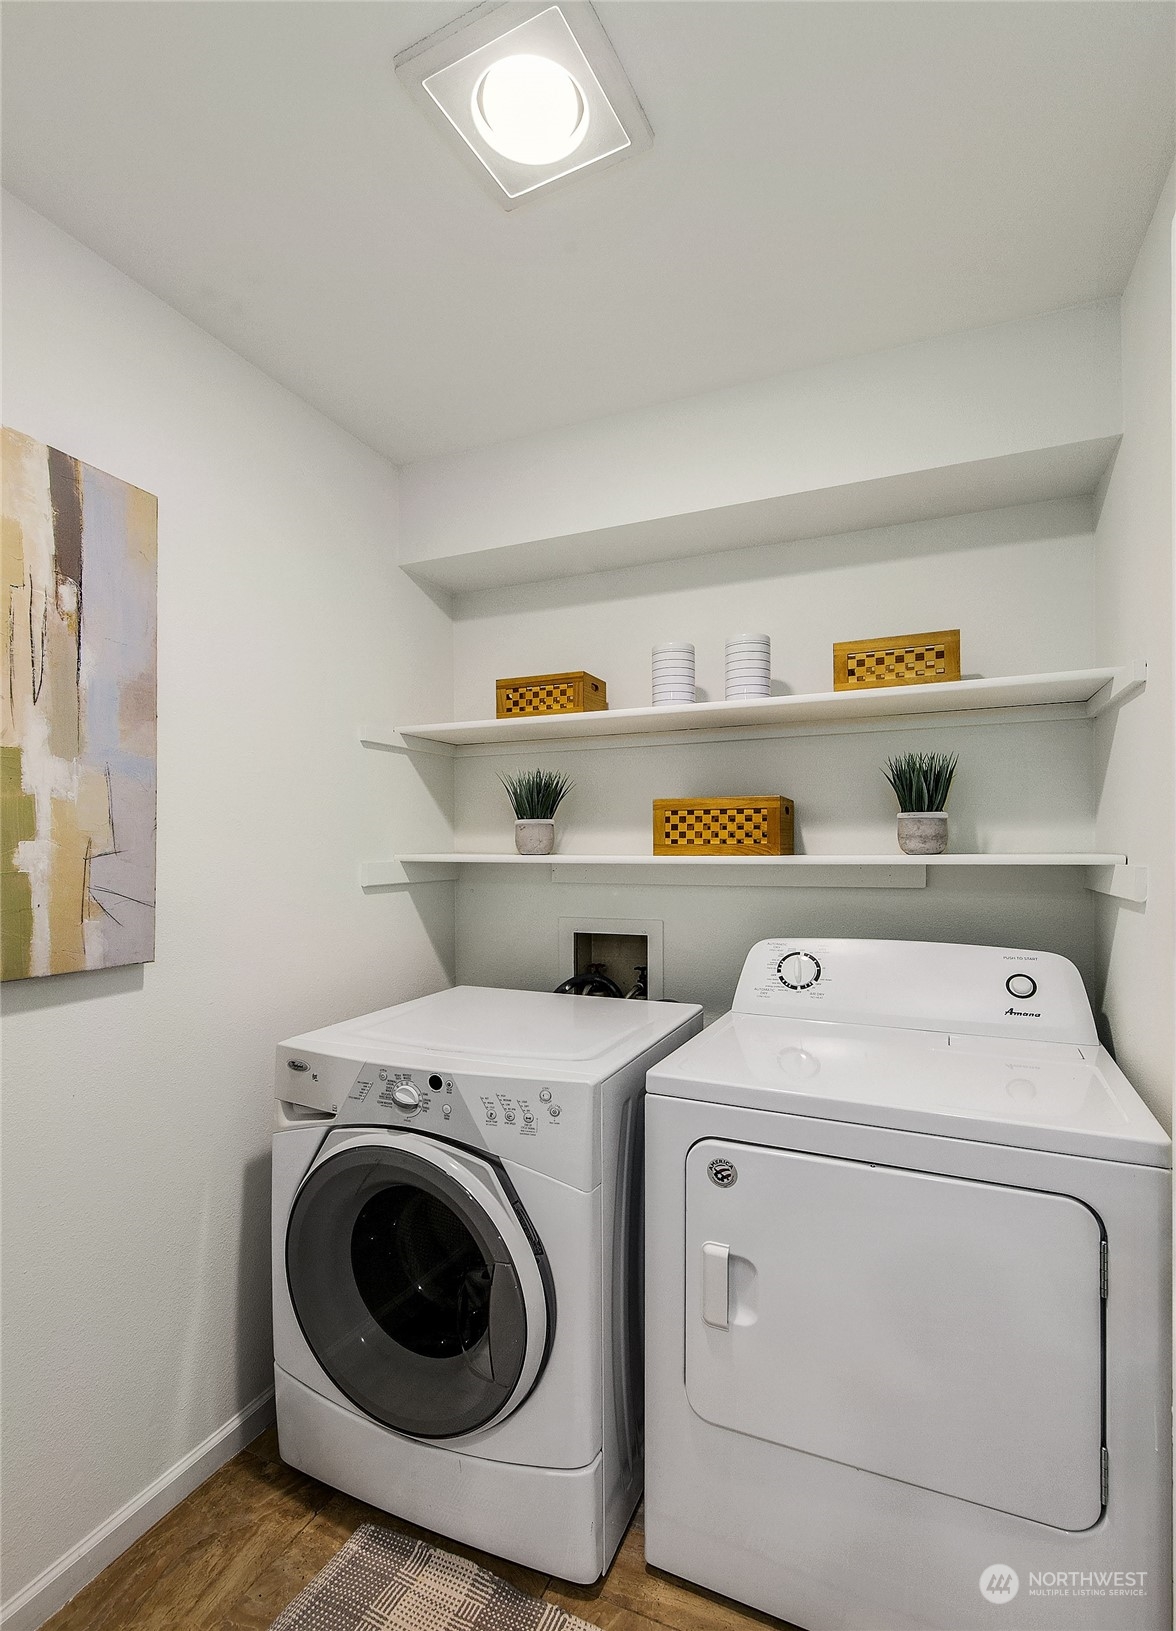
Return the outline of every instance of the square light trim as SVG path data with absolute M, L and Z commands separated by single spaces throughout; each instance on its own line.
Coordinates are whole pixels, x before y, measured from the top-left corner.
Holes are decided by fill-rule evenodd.
M 504 207 L 511 209 L 536 192 L 592 168 L 614 163 L 651 145 L 652 131 L 591 4 L 564 0 L 564 4 L 482 6 L 468 17 L 396 58 L 396 72 L 434 120 L 461 139 L 463 153 L 472 157 Z M 536 58 L 563 69 L 582 99 L 580 135 L 573 138 L 571 149 L 549 163 L 525 163 L 496 149 L 482 114 L 481 88 L 489 84 L 488 69 L 516 58 Z

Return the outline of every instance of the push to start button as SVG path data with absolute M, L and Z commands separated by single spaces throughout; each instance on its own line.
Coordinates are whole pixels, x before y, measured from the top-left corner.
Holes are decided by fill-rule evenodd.
M 1019 1000 L 1027 1000 L 1032 998 L 1038 990 L 1037 982 L 1028 974 L 1018 973 L 1010 976 L 1006 982 L 1006 989 L 1010 995 Z

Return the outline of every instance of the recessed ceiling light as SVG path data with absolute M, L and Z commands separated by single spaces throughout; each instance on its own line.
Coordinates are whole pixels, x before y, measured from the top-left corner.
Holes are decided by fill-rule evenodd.
M 471 104 L 474 124 L 482 138 L 501 156 L 526 165 L 551 165 L 567 157 L 579 147 L 588 131 L 590 117 L 585 97 L 572 74 L 548 57 L 520 53 L 494 61 L 477 82 Z
M 484 6 L 396 57 L 397 74 L 435 121 L 462 139 L 462 150 L 508 209 L 537 191 L 646 148 L 653 137 L 638 101 L 590 4 L 574 0 L 556 6 L 509 2 Z

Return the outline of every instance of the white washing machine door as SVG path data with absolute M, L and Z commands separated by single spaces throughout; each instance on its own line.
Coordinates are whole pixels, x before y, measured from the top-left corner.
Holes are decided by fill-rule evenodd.
M 314 1356 L 334 1385 L 370 1418 L 407 1435 L 428 1439 L 452 1438 L 487 1428 L 517 1409 L 537 1382 L 547 1353 L 554 1315 L 540 1242 L 520 1217 L 492 1163 L 417 1135 L 366 1129 L 330 1135 L 297 1192 L 288 1220 L 285 1256 L 288 1288 L 295 1313 Z

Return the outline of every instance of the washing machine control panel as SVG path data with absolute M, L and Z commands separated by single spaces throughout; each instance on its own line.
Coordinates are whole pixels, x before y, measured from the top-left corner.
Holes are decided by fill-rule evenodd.
M 573 1084 L 468 1076 L 368 1063 L 358 1067 L 354 1082 L 337 1112 L 338 1123 L 408 1127 L 526 1159 L 525 1147 L 573 1140 L 591 1096 L 575 1090 Z

